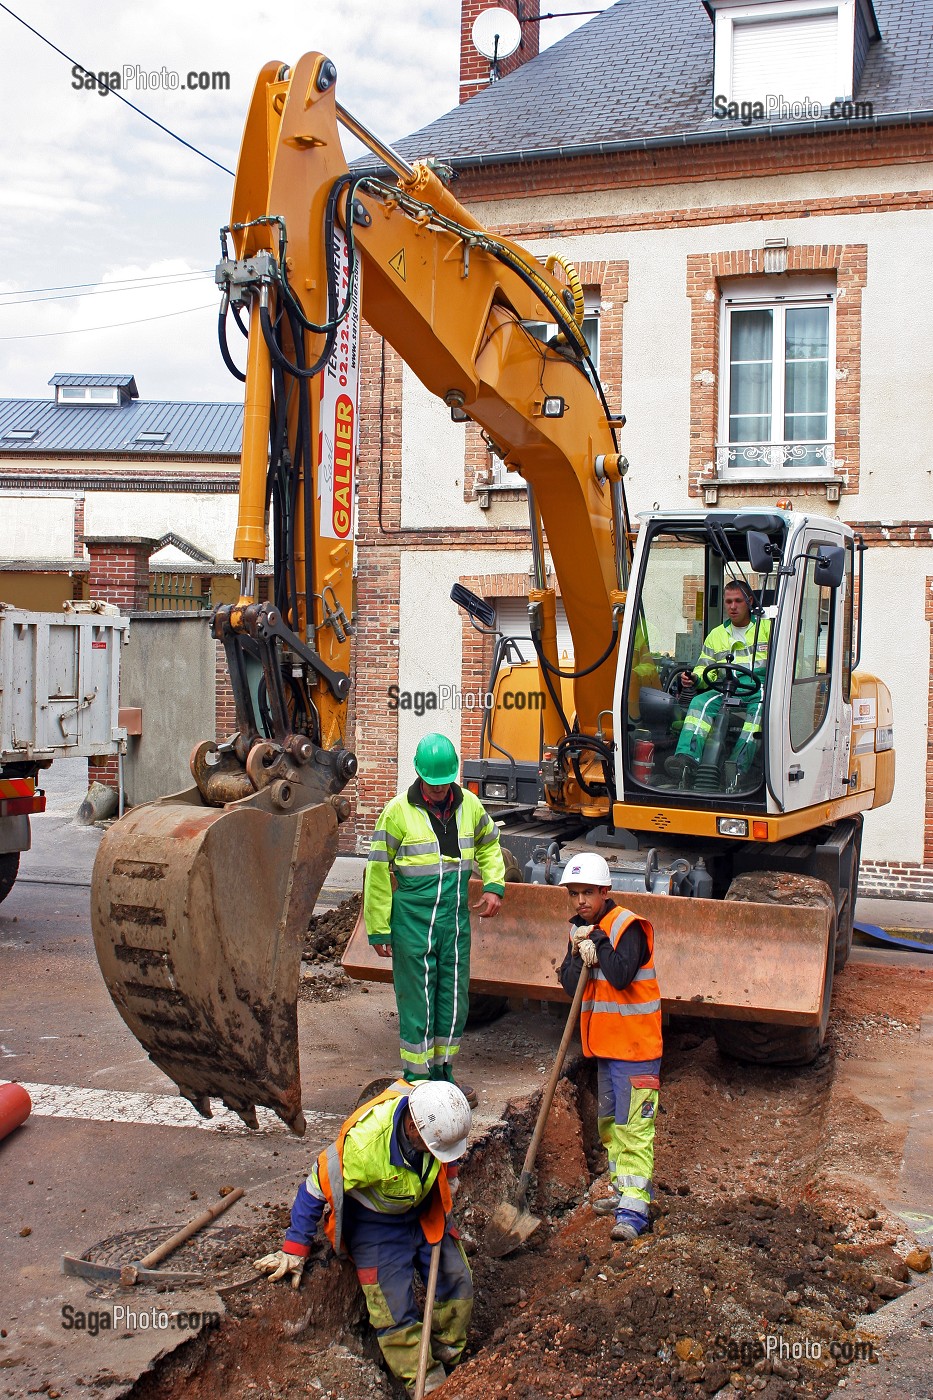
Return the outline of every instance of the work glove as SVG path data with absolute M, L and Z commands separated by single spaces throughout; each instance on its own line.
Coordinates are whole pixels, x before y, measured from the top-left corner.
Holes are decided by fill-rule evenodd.
M 593 926 L 587 925 L 574 927 L 571 932 L 571 942 L 574 953 L 578 953 L 580 942 L 591 939 L 594 931 Z
M 585 938 L 578 944 L 577 951 L 582 961 L 586 967 L 591 968 L 596 967 L 598 963 L 598 957 L 595 943 L 591 938 Z
M 296 1290 L 299 1286 L 306 1261 L 304 1256 L 288 1253 L 282 1250 L 277 1250 L 254 1261 L 253 1268 L 269 1276 L 271 1282 L 276 1282 L 287 1275 L 291 1275 L 292 1287 Z

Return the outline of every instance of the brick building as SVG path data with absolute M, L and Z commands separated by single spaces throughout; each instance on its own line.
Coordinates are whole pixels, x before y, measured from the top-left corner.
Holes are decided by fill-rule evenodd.
M 610 405 L 628 415 L 622 446 L 632 466 L 626 483 L 633 512 L 652 507 L 739 506 L 791 497 L 795 508 L 840 515 L 868 544 L 862 665 L 893 688 L 900 779 L 893 803 L 871 815 L 866 825 L 862 889 L 933 897 L 933 748 L 930 632 L 933 625 L 933 393 L 933 307 L 927 269 L 933 259 L 933 2 L 918 0 L 623 0 L 541 54 L 529 42 L 498 81 L 486 81 L 469 35 L 479 4 L 462 0 L 461 105 L 398 145 L 407 158 L 431 155 L 454 168 L 456 194 L 486 226 L 518 239 L 537 254 L 561 253 L 575 262 L 586 290 L 588 323 Z M 413 692 L 456 681 L 464 693 L 482 689 L 487 658 L 448 600 L 451 583 L 462 580 L 512 622 L 528 589 L 530 557 L 523 486 L 488 455 L 474 425 L 456 425 L 380 338 L 367 334 L 362 407 L 359 596 L 362 640 L 355 696 L 361 769 L 355 829 L 361 843 L 384 799 L 407 779 L 419 734 L 437 726 L 475 752 L 478 712 L 449 709 L 421 716 L 386 705 L 389 685 Z M 806 415 L 792 399 L 792 342 L 805 324 L 816 334 L 808 355 Z M 741 350 L 767 324 L 768 355 Z

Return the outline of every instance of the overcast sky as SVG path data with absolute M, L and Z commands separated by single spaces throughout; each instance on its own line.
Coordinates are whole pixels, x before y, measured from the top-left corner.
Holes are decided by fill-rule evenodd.
M 174 141 L 109 94 L 75 88 L 71 65 L 0 7 L 0 50 L 5 58 L 0 114 L 0 397 L 46 397 L 48 380 L 55 371 L 133 372 L 142 398 L 238 400 L 242 390 L 223 368 L 216 345 L 218 229 L 228 219 L 232 177 Z M 149 90 L 125 85 L 123 95 L 219 163 L 234 170 L 241 132 L 256 74 L 267 59 L 293 62 L 307 50 L 321 49 L 337 63 L 339 101 L 389 142 L 417 129 L 458 103 L 460 0 L 317 0 L 247 5 L 238 0 L 219 10 L 177 0 L 130 4 L 123 0 L 76 0 L 68 6 L 46 0 L 12 0 L 9 8 L 88 70 L 124 73 L 124 65 L 180 73 L 183 87 L 188 71 L 229 71 L 230 91 Z M 604 8 L 610 0 L 556 0 L 541 12 Z M 561 20 L 541 24 L 543 48 L 583 21 Z M 43 289 L 91 283 L 85 292 L 52 298 Z M 120 288 L 119 283 L 146 278 L 146 287 Z

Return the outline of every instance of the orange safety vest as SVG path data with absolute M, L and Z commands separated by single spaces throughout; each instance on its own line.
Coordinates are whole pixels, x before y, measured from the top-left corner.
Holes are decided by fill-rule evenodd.
M 344 1197 L 342 1165 L 345 1139 L 352 1128 L 373 1106 L 394 1098 L 401 1098 L 410 1091 L 411 1086 L 402 1081 L 404 1087 L 398 1087 L 398 1081 L 383 1092 L 359 1107 L 344 1123 L 335 1142 L 321 1152 L 318 1158 L 318 1181 L 330 1209 L 323 1227 L 336 1254 L 347 1253 L 342 1248 L 342 1228 Z M 439 1162 L 439 1171 L 429 1194 L 419 1208 L 419 1220 L 426 1239 L 432 1246 L 443 1237 L 447 1220 L 452 1211 L 452 1198 L 447 1178 L 447 1165 Z
M 648 921 L 623 908 L 613 906 L 596 925 L 606 933 L 615 950 L 630 925 L 640 923 L 647 940 L 647 958 L 628 987 L 621 991 L 612 987 L 598 966 L 591 971 L 584 993 L 581 1014 L 581 1037 L 584 1054 L 588 1056 L 629 1061 L 647 1061 L 659 1059 L 662 1053 L 661 1013 L 660 992 L 653 964 L 653 927 Z

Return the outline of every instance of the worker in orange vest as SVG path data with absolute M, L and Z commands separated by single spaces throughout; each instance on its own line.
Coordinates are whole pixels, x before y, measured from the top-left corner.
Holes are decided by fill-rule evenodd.
M 465 1346 L 473 1299 L 472 1276 L 451 1217 L 456 1161 L 465 1150 L 472 1117 L 464 1094 L 449 1081 L 422 1081 L 413 1086 L 401 1079 L 355 1111 L 344 1123 L 336 1141 L 321 1152 L 309 1177 L 299 1188 L 282 1248 L 256 1261 L 254 1267 L 276 1281 L 289 1275 L 297 1288 L 319 1223 L 329 1207 L 324 1229 L 336 1253 L 352 1257 L 382 1353 L 391 1371 L 411 1390 L 416 1380 L 423 1321 L 415 1302 L 413 1280 L 415 1269 L 426 1282 L 432 1245 L 442 1242 L 431 1330 L 432 1358 L 425 1393 L 440 1386 L 446 1378 L 445 1366 L 455 1366 Z
M 616 1213 L 611 1238 L 631 1241 L 648 1228 L 662 1041 L 660 993 L 653 965 L 653 930 L 650 923 L 619 907 L 612 896 L 610 868 L 603 857 L 587 851 L 567 861 L 560 883 L 568 890 L 572 911 L 570 942 L 558 975 L 567 994 L 573 996 L 584 965 L 591 969 L 581 1009 L 581 1037 L 584 1054 L 597 1060 L 599 1134 L 608 1154 L 613 1196 L 593 1204 L 598 1213 Z

